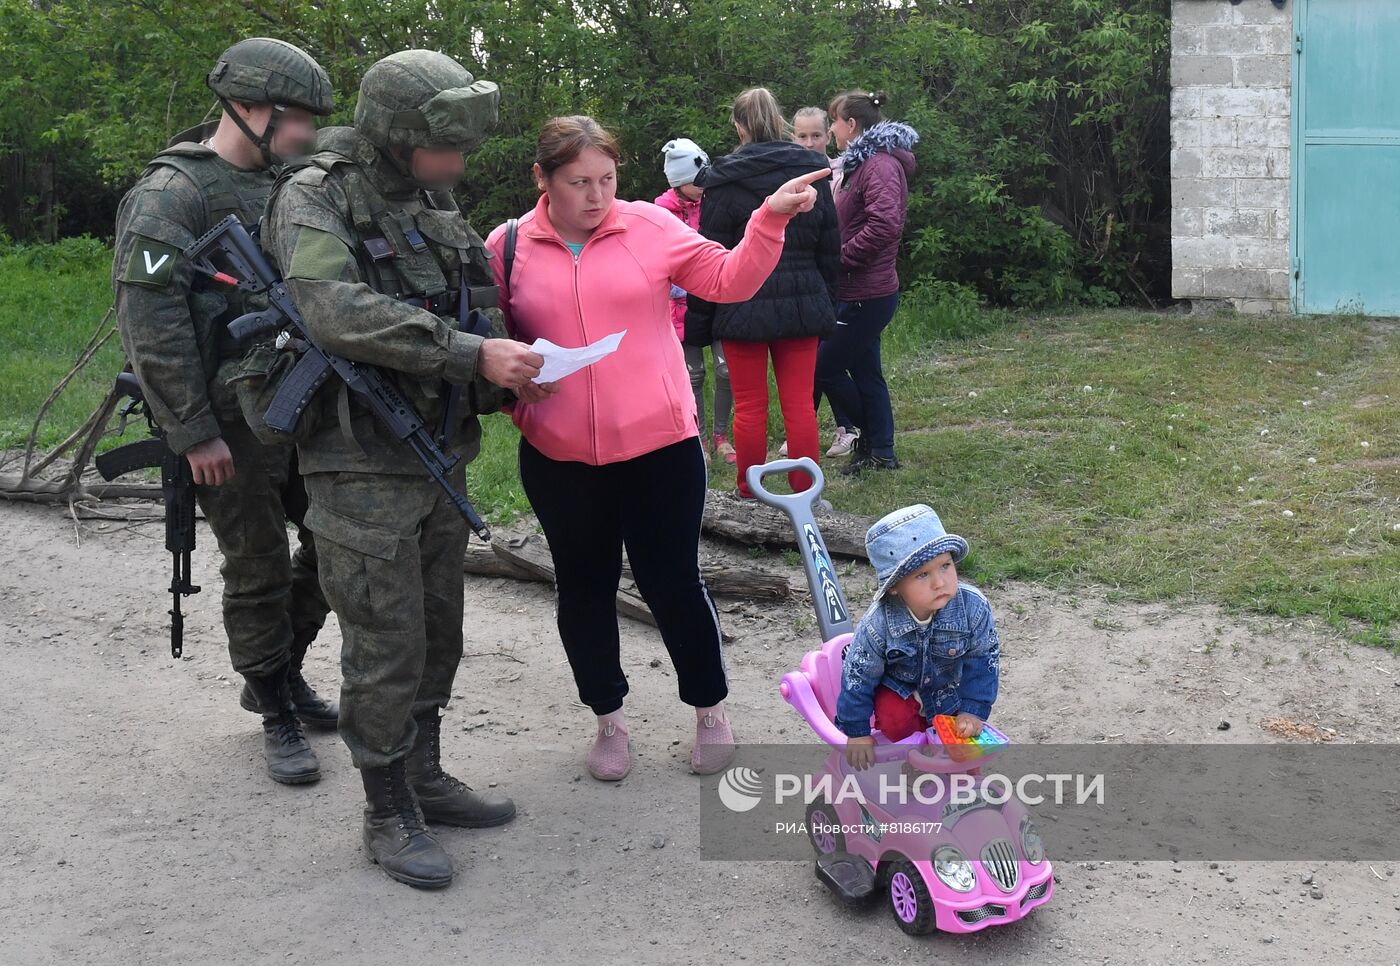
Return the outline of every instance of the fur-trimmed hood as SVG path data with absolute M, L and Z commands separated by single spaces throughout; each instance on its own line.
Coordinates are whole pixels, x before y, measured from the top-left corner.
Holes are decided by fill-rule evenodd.
M 841 156 L 843 177 L 848 177 L 873 155 L 881 151 L 889 153 L 899 160 L 905 171 L 906 177 L 912 175 L 915 165 L 912 149 L 919 139 L 919 134 L 907 124 L 891 121 L 882 121 L 863 132 L 849 144 Z

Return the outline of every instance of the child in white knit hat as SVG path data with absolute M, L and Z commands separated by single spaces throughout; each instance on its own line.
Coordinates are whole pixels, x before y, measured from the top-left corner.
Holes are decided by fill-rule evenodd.
M 663 147 L 664 171 L 670 188 L 654 201 L 657 205 L 672 212 L 694 230 L 698 231 L 703 189 L 694 184 L 697 173 L 709 164 L 709 157 L 692 139 L 676 138 Z M 715 359 L 714 445 L 721 457 L 732 463 L 736 457 L 728 438 L 728 429 L 732 408 L 732 400 L 727 367 L 720 343 L 716 342 L 712 348 Z M 701 439 L 705 439 L 705 360 L 703 347 L 684 346 L 685 359 L 695 399 Z M 678 338 L 683 337 L 687 304 L 685 291 L 672 285 L 671 316 Z

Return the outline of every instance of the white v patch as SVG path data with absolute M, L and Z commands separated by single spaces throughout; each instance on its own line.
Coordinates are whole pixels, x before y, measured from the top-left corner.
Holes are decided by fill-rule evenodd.
M 170 257 L 169 253 L 162 254 L 153 264 L 152 259 L 152 253 L 148 250 L 143 250 L 142 254 L 144 258 L 146 270 L 148 275 L 154 276 L 161 267 Z

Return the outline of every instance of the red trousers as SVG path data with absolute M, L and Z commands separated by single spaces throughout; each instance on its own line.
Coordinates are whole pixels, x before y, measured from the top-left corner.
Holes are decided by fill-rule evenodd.
M 915 697 L 902 698 L 888 687 L 882 685 L 876 688 L 874 699 L 874 726 L 883 733 L 888 740 L 896 742 L 930 726 L 932 721 L 923 717 L 921 710 Z
M 809 457 L 815 461 L 819 458 L 818 427 L 813 397 L 813 388 L 818 338 L 810 337 L 780 340 L 768 343 L 723 340 L 723 348 L 728 365 L 734 404 L 733 441 L 737 457 L 737 485 L 741 497 L 753 497 L 745 479 L 748 468 L 766 462 L 769 394 L 768 381 L 768 360 L 771 355 L 790 459 Z M 813 485 L 810 475 L 801 471 L 789 473 L 789 481 L 793 492 L 801 492 Z

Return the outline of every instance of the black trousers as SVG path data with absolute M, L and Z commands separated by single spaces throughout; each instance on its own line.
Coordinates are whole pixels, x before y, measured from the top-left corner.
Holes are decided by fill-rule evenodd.
M 728 692 L 717 611 L 699 572 L 698 553 L 707 474 L 699 439 L 691 438 L 627 461 L 599 466 L 547 458 L 522 438 L 520 446 L 520 474 L 523 487 L 548 540 L 555 569 L 559 630 L 582 702 L 600 716 L 620 709 L 629 686 L 621 665 L 616 600 L 625 546 L 638 589 L 653 613 L 676 672 L 680 699 L 691 706 L 707 707 L 723 701 Z
M 834 412 L 848 430 L 855 426 L 861 430 L 862 440 L 876 456 L 893 457 L 895 429 L 890 396 L 882 369 L 881 352 L 882 333 L 894 317 L 900 299 L 898 291 L 890 296 L 854 302 L 839 302 L 837 308 L 838 326 L 836 332 L 820 344 L 814 379 L 816 394 L 825 393 Z

